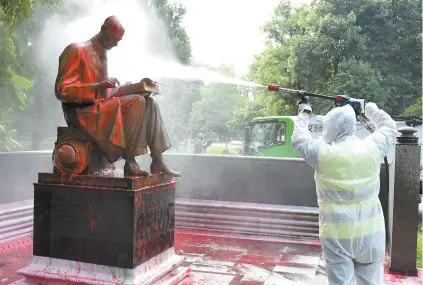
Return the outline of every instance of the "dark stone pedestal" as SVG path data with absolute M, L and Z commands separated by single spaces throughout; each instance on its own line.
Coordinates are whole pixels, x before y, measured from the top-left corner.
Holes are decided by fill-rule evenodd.
M 419 194 L 421 145 L 418 142 L 418 137 L 413 135 L 417 130 L 407 127 L 398 130 L 402 133 L 397 138 L 395 153 L 395 175 L 391 184 L 393 188 L 390 192 L 390 222 L 389 226 L 390 232 L 390 243 L 388 247 L 390 256 L 389 263 L 389 273 L 417 276 L 418 272 L 416 266 L 418 221 L 419 217 L 418 209 L 420 198 Z
M 177 267 L 183 262 L 183 258 L 176 255 L 173 248 L 174 240 L 175 208 L 175 183 L 169 178 L 157 175 L 147 178 L 111 178 L 88 176 L 64 177 L 54 174 L 39 173 L 39 182 L 34 184 L 34 220 L 33 261 L 31 265 L 17 272 L 26 277 L 22 284 L 32 284 L 33 280 L 42 279 L 49 281 L 41 284 L 52 284 L 51 279 L 69 284 L 160 284 L 159 280 L 163 278 L 167 280 L 165 284 L 174 284 L 182 279 L 189 273 L 189 269 Z M 166 279 L 165 275 L 172 271 L 171 277 Z

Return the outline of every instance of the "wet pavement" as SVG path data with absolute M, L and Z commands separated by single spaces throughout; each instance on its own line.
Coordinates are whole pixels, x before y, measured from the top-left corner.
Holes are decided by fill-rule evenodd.
M 257 285 L 262 284 L 266 285 L 305 284 L 321 285 L 328 284 L 320 247 L 318 240 L 312 239 L 279 238 L 225 234 L 202 231 L 182 230 L 176 230 L 175 237 L 175 248 L 177 253 L 186 257 L 185 263 L 181 265 L 191 269 L 191 275 L 182 281 L 179 285 L 189 285 L 193 284 L 206 285 Z M 22 278 L 15 271 L 30 264 L 32 252 L 32 240 L 27 237 L 14 242 L 0 245 L 0 284 L 9 284 Z M 410 284 L 422 284 L 422 273 L 420 269 L 420 277 L 407 277 L 396 275 L 385 274 L 385 285 Z

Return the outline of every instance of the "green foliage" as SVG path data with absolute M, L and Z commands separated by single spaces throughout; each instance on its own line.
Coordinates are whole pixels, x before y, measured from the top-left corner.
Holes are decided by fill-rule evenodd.
M 386 99 L 383 88 L 381 86 L 381 78 L 378 72 L 369 65 L 369 64 L 354 60 L 349 60 L 340 64 L 339 71 L 333 80 L 329 88 L 329 92 L 336 95 L 341 94 L 347 95 L 351 97 L 358 98 L 366 97 L 367 101 L 376 102 L 380 108 L 384 108 L 385 101 Z M 366 93 L 362 94 L 364 90 Z
M 198 82 L 177 80 L 164 81 L 167 92 L 157 96 L 162 96 L 161 99 L 163 103 L 160 107 L 163 118 L 170 136 L 175 143 L 182 143 L 192 134 L 192 128 L 191 124 L 188 124 L 190 117 L 191 111 L 193 107 L 193 103 L 201 99 L 200 90 L 202 85 Z
M 14 139 L 14 135 L 11 131 L 7 131 L 4 126 L 0 125 L 0 152 L 6 152 L 13 151 L 22 150 L 22 145 Z
M 416 103 L 410 106 L 404 111 L 403 115 L 406 116 L 414 116 L 421 117 L 422 115 L 422 97 L 421 97 L 416 100 Z
M 421 87 L 422 49 L 421 0 L 398 1 L 384 0 L 321 0 L 295 9 L 286 1 L 282 1 L 275 7 L 272 19 L 265 24 L 263 30 L 267 38 L 266 49 L 252 62 L 247 79 L 260 84 L 276 83 L 288 88 L 303 89 L 317 93 L 342 94 L 374 101 L 391 114 L 418 115 L 422 114 Z M 0 105 L 0 144 L 12 135 L 7 129 L 16 129 L 26 132 L 34 128 L 30 123 L 51 113 L 44 112 L 46 104 L 44 94 L 51 94 L 53 78 L 44 78 L 34 61 L 44 20 L 61 8 L 64 0 L 22 0 L 12 1 L 0 0 L 0 97 L 3 101 Z M 188 136 L 213 129 L 221 136 L 230 136 L 243 130 L 245 123 L 258 116 L 295 115 L 295 102 L 300 98 L 291 94 L 271 94 L 259 88 L 250 90 L 255 100 L 248 100 L 244 90 L 227 85 L 212 84 L 203 88 L 199 82 L 172 81 L 165 82 L 170 93 L 164 99 L 163 113 L 172 138 L 176 141 L 181 141 Z M 159 25 L 153 25 L 157 30 L 151 32 L 151 41 L 147 42 L 158 55 L 168 56 L 169 50 L 182 64 L 190 64 L 191 48 L 189 38 L 181 22 L 187 10 L 181 5 L 169 0 L 139 1 L 157 16 Z M 333 106 L 325 100 L 313 99 L 314 113 L 325 113 Z M 232 76 L 231 70 L 224 67 L 218 71 Z
M 342 94 L 374 101 L 391 114 L 400 114 L 418 98 L 422 96 L 421 84 L 422 53 L 421 22 L 422 9 L 420 0 L 403 1 L 379 0 L 360 0 L 356 1 L 338 0 L 321 0 L 302 7 L 292 8 L 289 2 L 283 1 L 275 8 L 272 19 L 265 24 L 263 30 L 268 40 L 265 51 L 257 56 L 250 68 L 248 79 L 260 84 L 277 83 L 286 88 L 301 89 L 317 93 Z M 230 124 L 237 129 L 253 116 L 272 115 L 292 115 L 293 106 L 298 98 L 292 95 L 277 99 L 264 91 L 268 95 L 256 94 L 256 100 L 248 106 L 242 106 L 235 111 L 235 121 Z M 328 103 L 314 98 L 313 103 L 315 113 L 323 113 L 332 107 Z
M 2 103 L 0 106 L 0 120 L 2 116 L 2 113 L 7 112 L 16 111 L 25 107 L 27 98 L 25 93 L 32 85 L 32 81 L 20 75 L 17 71 L 19 68 L 19 59 L 15 44 L 15 38 L 16 38 L 13 24 L 15 17 L 6 14 L 3 10 L 4 8 L 0 6 L 0 98 L 2 98 Z
M 239 91 L 235 85 L 215 84 L 211 84 L 208 86 L 204 86 L 201 91 L 201 100 L 193 103 L 192 111 L 189 123 L 192 126 L 193 136 L 200 132 L 206 133 L 213 130 L 219 137 L 229 137 L 233 135 L 226 123 L 232 120 L 235 108 L 247 99 L 241 95 Z M 225 75 L 233 75 L 233 72 L 229 67 L 223 66 L 218 69 L 219 73 Z
M 75 13 L 81 13 L 85 11 L 72 11 L 79 5 L 70 5 L 65 8 L 63 0 L 24 0 L 12 1 L 0 0 L 0 97 L 3 101 L 0 105 L 0 122 L 6 129 L 15 129 L 22 134 L 33 133 L 39 126 L 40 122 L 44 122 L 42 130 L 36 131 L 35 137 L 43 138 L 50 133 L 57 123 L 49 118 L 62 116 L 60 108 L 46 112 L 47 106 L 55 99 L 53 95 L 54 74 L 46 74 L 46 67 L 40 64 L 37 53 L 40 47 L 40 36 L 46 20 L 52 15 L 59 12 L 67 17 Z M 155 0 L 151 1 L 140 1 L 149 11 L 153 11 L 159 21 L 153 26 L 159 30 L 151 32 L 151 44 L 158 55 L 168 55 L 170 50 L 181 63 L 188 63 L 191 57 L 191 49 L 189 39 L 181 23 L 183 17 L 186 12 L 184 7 L 167 0 Z M 184 127 L 191 111 L 192 102 L 198 100 L 193 94 L 199 94 L 198 83 L 172 82 L 172 98 L 166 98 L 174 108 L 165 109 L 167 115 L 172 115 L 177 119 L 170 118 L 169 128 L 172 137 L 178 140 L 186 136 L 187 131 Z
M 2 141 L 7 142 L 13 146 L 13 140 L 9 137 L 12 133 L 5 130 L 9 129 L 16 129 L 19 133 L 27 132 L 40 127 L 33 118 L 52 115 L 43 112 L 38 107 L 43 99 L 40 95 L 35 98 L 35 93 L 51 95 L 52 90 L 52 86 L 44 86 L 40 91 L 40 79 L 44 73 L 44 70 L 40 71 L 35 63 L 36 57 L 36 51 L 40 38 L 40 33 L 44 24 L 44 20 L 60 7 L 64 0 L 21 0 L 19 1 L 0 1 L 0 98 L 2 98 L 2 103 L 0 106 L 0 123 L 4 129 L 0 134 Z M 11 150 L 16 149 L 15 147 L 8 147 L 4 150 Z M 34 84 L 37 86 L 37 92 L 33 92 Z
M 189 38 L 185 30 L 181 24 L 183 18 L 186 13 L 186 9 L 183 5 L 176 3 L 171 3 L 167 0 L 151 0 L 147 2 L 142 1 L 142 4 L 147 5 L 147 7 L 155 12 L 157 16 L 164 24 L 156 27 L 157 31 L 152 33 L 151 34 L 152 45 L 157 53 L 167 53 L 170 47 L 173 51 L 175 56 L 180 62 L 185 64 L 189 63 L 191 56 L 191 47 Z M 164 28 L 165 33 L 162 32 Z
M 402 1 L 380 1 L 367 1 L 366 5 L 362 8 L 362 12 L 357 19 L 357 25 L 361 26 L 363 31 L 362 33 L 368 40 L 365 51 L 363 51 L 364 57 L 369 63 L 379 71 L 382 77 L 382 85 L 385 91 L 385 96 L 389 98 L 387 106 L 388 110 L 393 114 L 401 114 L 405 108 L 413 103 L 417 98 L 421 97 L 421 67 L 422 69 L 421 29 L 422 5 L 420 0 Z
M 235 131 L 233 132 L 241 133 L 245 127 L 245 124 L 249 122 L 254 118 L 260 116 L 264 116 L 264 113 L 262 108 L 263 107 L 249 100 L 244 102 L 244 104 L 240 104 L 240 106 L 234 110 L 233 117 L 233 119 L 227 123 L 230 130 Z
M 1 0 L 0 2 L 0 6 L 4 12 L 7 16 L 7 20 L 10 25 L 15 25 L 26 18 L 31 14 L 31 2 L 33 1 L 27 0 L 11 1 L 5 0 Z
M 141 1 L 148 9 L 153 10 L 162 25 L 154 25 L 155 30 L 151 34 L 151 49 L 158 55 L 168 56 L 170 50 L 173 56 L 182 64 L 189 64 L 191 59 L 191 46 L 189 38 L 182 24 L 183 17 L 186 13 L 185 7 L 172 1 L 164 0 Z M 176 144 L 181 143 L 191 135 L 192 131 L 192 126 L 188 123 L 193 106 L 193 103 L 201 99 L 200 94 L 200 83 L 194 81 L 172 80 L 165 80 L 167 95 L 163 94 L 163 103 L 161 106 L 162 113 L 170 136 Z M 175 145 L 176 149 L 179 146 Z
M 423 245 L 422 234 L 422 228 L 420 227 L 418 231 L 417 242 L 417 254 L 416 267 L 418 268 L 422 268 L 423 264 L 422 259 L 422 249 Z
M 189 38 L 182 24 L 183 17 L 186 13 L 185 7 L 180 4 L 167 0 L 139 1 L 148 11 L 153 11 L 157 18 L 157 22 L 152 27 L 153 29 L 150 34 L 150 40 L 146 44 L 150 45 L 149 49 L 154 51 L 156 56 L 161 56 L 175 58 L 182 64 L 189 64 L 191 59 L 191 47 Z M 192 133 L 191 126 L 187 124 L 192 108 L 192 103 L 200 99 L 200 82 L 190 82 L 179 80 L 163 80 L 166 85 L 166 94 L 160 95 L 163 103 L 161 105 L 162 115 L 172 141 L 176 142 L 175 148 L 178 148 L 177 144 L 182 142 Z

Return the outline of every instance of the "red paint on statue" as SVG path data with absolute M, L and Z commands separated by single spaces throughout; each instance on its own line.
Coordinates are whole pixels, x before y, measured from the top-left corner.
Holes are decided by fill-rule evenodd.
M 93 232 L 95 228 L 95 222 L 91 217 L 90 219 L 90 231 Z

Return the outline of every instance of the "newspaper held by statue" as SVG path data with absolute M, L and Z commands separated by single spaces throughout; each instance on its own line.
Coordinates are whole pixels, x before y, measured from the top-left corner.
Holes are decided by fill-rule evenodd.
M 160 83 L 152 80 L 148 78 L 143 78 L 140 82 L 134 83 L 128 82 L 127 84 L 120 86 L 114 95 L 115 96 L 117 97 L 124 96 L 132 94 L 138 94 L 144 96 L 152 96 L 160 94 L 159 84 L 162 84 Z

